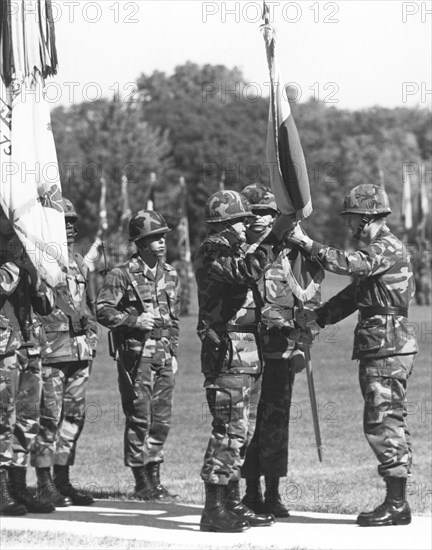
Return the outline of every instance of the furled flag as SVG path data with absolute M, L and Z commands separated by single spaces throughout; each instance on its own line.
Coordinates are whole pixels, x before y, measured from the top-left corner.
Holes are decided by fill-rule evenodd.
M 67 249 L 64 216 L 61 204 L 61 183 L 48 105 L 43 96 L 44 81 L 45 77 L 56 73 L 57 65 L 53 19 L 50 0 L 2 0 L 0 11 L 0 54 L 1 58 L 0 107 L 0 160 L 1 174 L 0 205 L 23 245 L 30 260 L 42 278 L 53 287 L 63 279 L 67 263 Z
M 429 213 L 429 202 L 427 194 L 426 187 L 425 175 L 423 174 L 420 179 L 420 189 L 418 197 L 418 225 L 421 230 L 425 227 L 426 219 Z
M 268 7 L 264 1 L 264 21 L 263 30 L 271 84 L 266 154 L 270 172 L 271 184 L 278 208 L 283 213 L 276 221 L 273 231 L 280 238 L 292 225 L 293 221 L 304 219 L 312 213 L 312 207 L 309 182 L 306 164 L 297 129 L 291 111 L 287 96 L 283 93 L 284 87 L 275 57 L 276 37 L 275 29 L 268 23 Z M 282 265 L 291 289 L 295 296 L 302 301 L 306 301 L 312 298 L 317 292 L 324 277 L 324 272 L 318 264 L 309 260 L 300 253 L 296 254 L 290 252 L 290 260 L 286 249 L 282 258 Z
M 405 169 L 403 179 L 403 189 L 401 211 L 401 216 L 403 224 L 405 231 L 411 230 L 413 226 L 412 208 L 411 189 L 411 180 L 409 171 Z
M 271 85 L 266 154 L 269 167 L 272 190 L 275 196 L 278 207 L 283 214 L 294 215 L 297 220 L 303 219 L 310 215 L 312 210 L 309 182 L 306 164 L 297 129 L 291 111 L 287 95 L 284 91 L 284 86 L 275 57 L 276 39 L 276 31 L 268 22 L 267 7 L 264 2 L 264 16 L 266 23 L 263 28 Z
M 127 231 L 129 222 L 131 217 L 131 210 L 129 206 L 128 189 L 128 177 L 124 174 L 121 181 L 121 198 L 120 213 L 121 211 L 120 220 L 120 225 L 124 233 Z

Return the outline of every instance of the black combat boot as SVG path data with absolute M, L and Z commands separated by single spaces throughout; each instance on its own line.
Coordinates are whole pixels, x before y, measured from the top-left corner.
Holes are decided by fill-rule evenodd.
M 160 481 L 160 462 L 151 462 L 146 465 L 146 469 L 148 476 L 150 479 L 156 493 L 156 498 L 160 499 L 165 497 L 178 498 L 178 495 L 169 492 L 167 488 L 162 485 Z
M 236 532 L 241 532 L 250 528 L 248 521 L 238 517 L 235 513 L 228 511 L 225 505 L 226 493 L 226 486 L 205 483 L 205 490 L 206 496 L 205 505 L 200 522 L 200 531 L 211 532 L 225 532 L 229 533 Z
M 0 468 L 0 515 L 11 516 L 19 516 L 27 514 L 27 508 L 23 505 L 17 502 L 11 493 L 9 481 L 8 472 L 6 468 Z
M 38 493 L 40 498 L 47 500 L 53 503 L 55 507 L 67 507 L 72 505 L 72 502 L 70 498 L 61 494 L 57 488 L 51 476 L 50 467 L 42 468 L 36 467 L 36 473 L 38 481 Z
M 241 502 L 240 496 L 239 481 L 229 481 L 226 492 L 226 509 L 235 513 L 239 519 L 243 519 L 249 523 L 251 527 L 260 526 L 269 526 L 276 522 L 273 514 L 257 514 Z
M 257 514 L 261 514 L 265 512 L 264 503 L 261 487 L 260 478 L 258 477 L 246 477 L 246 491 L 242 501 L 247 507 Z
M 153 500 L 157 498 L 157 492 L 156 492 L 144 466 L 134 467 L 133 466 L 132 470 L 135 480 L 136 485 L 135 490 L 133 497 L 139 500 Z
M 389 477 L 385 479 L 387 491 L 384 502 L 371 512 L 362 512 L 358 517 L 356 523 L 360 526 L 378 526 L 401 525 L 407 525 L 411 523 L 411 513 L 409 505 L 406 499 L 406 478 Z
M 282 501 L 281 497 L 279 493 L 279 477 L 267 477 L 266 475 L 265 480 L 266 487 L 264 507 L 266 512 L 273 514 L 277 518 L 291 517 L 289 511 L 284 505 Z
M 73 486 L 70 482 L 69 475 L 69 465 L 54 465 L 54 482 L 59 492 L 65 497 L 69 497 L 73 505 L 82 506 L 88 506 L 94 504 L 95 502 L 94 498 L 90 495 L 76 489 Z
M 26 467 L 9 467 L 9 475 L 12 491 L 16 501 L 24 505 L 28 512 L 33 513 L 50 513 L 55 511 L 55 507 L 53 503 L 29 491 L 26 484 Z

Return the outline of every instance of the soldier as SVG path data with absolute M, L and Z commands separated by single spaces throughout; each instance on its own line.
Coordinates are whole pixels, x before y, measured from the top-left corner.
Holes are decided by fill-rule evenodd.
M 251 526 L 268 526 L 275 522 L 271 514 L 257 515 L 240 501 L 239 480 L 246 450 L 254 429 L 261 382 L 262 360 L 259 339 L 262 301 L 256 283 L 268 262 L 274 259 L 272 248 L 251 246 L 245 254 L 244 246 L 246 239 L 246 221 L 253 217 L 248 201 L 239 193 L 232 191 L 218 191 L 207 200 L 205 217 L 213 232 L 201 245 L 195 257 L 194 267 L 198 288 L 199 316 L 198 333 L 202 341 L 201 363 L 209 410 L 213 418 L 213 428 L 204 459 L 201 477 L 205 484 L 206 499 L 200 525 L 202 531 L 236 532 L 243 531 Z
M 134 497 L 141 500 L 172 496 L 160 482 L 160 465 L 164 459 L 164 446 L 171 425 L 172 399 L 177 367 L 177 355 L 179 332 L 180 285 L 177 273 L 164 259 L 166 250 L 165 235 L 169 230 L 164 219 L 158 212 L 141 210 L 131 218 L 129 225 L 130 240 L 136 243 L 137 252 L 126 262 L 111 270 L 106 277 L 97 299 L 98 322 L 111 329 L 111 342 L 113 354 L 117 360 L 122 407 L 126 418 L 124 442 L 124 458 L 126 466 L 131 467 L 136 483 Z
M 41 324 L 34 312 L 44 315 L 52 310 L 54 303 L 54 292 L 40 280 L 28 260 L 21 244 L 7 218 L 0 208 L 0 424 L 0 514 L 16 516 L 29 512 L 38 513 L 52 512 L 56 509 L 52 504 L 28 491 L 26 483 L 26 472 L 30 448 L 37 431 L 40 412 L 40 401 L 42 384 L 41 345 Z
M 411 472 L 412 454 L 410 436 L 407 426 L 406 392 L 408 379 L 412 372 L 418 343 L 408 324 L 408 308 L 414 295 L 414 280 L 410 260 L 405 247 L 390 231 L 386 224 L 386 218 L 391 212 L 388 197 L 382 188 L 374 185 L 364 184 L 354 188 L 346 195 L 341 214 L 346 216 L 346 225 L 359 244 L 357 252 L 346 252 L 313 241 L 298 227 L 294 228 L 288 238 L 306 251 L 327 270 L 343 275 L 351 275 L 354 279 L 352 283 L 322 306 L 314 311 L 307 310 L 297 319 L 302 323 L 317 323 L 321 327 L 338 322 L 359 309 L 359 318 L 355 333 L 353 359 L 359 360 L 359 377 L 361 390 L 365 400 L 364 419 L 365 435 L 379 462 L 378 471 L 386 483 L 387 493 L 384 502 L 373 511 L 359 514 L 356 522 L 361 526 L 404 525 L 410 523 L 411 515 L 406 496 L 406 481 Z
M 279 492 L 279 479 L 287 475 L 288 461 L 288 432 L 292 392 L 295 374 L 305 368 L 304 354 L 300 346 L 288 337 L 294 329 L 294 308 L 296 300 L 291 290 L 282 266 L 282 257 L 279 253 L 276 260 L 267 266 L 258 282 L 258 288 L 264 302 L 262 313 L 263 331 L 263 355 L 265 364 L 255 432 L 247 451 L 241 475 L 246 478 L 246 494 L 242 502 L 257 513 L 267 512 L 277 517 L 289 517 L 289 512 L 282 502 Z M 248 227 L 247 236 L 249 242 L 255 242 L 275 221 L 278 211 L 274 196 L 265 185 L 252 184 L 242 190 L 242 195 L 248 199 L 255 218 Z M 264 246 L 282 249 L 282 245 L 272 233 L 264 240 Z M 264 474 L 266 490 L 264 503 L 261 491 L 260 478 Z
M 43 384 L 40 425 L 33 450 L 31 463 L 36 469 L 39 491 L 57 507 L 64 507 L 72 504 L 84 506 L 93 504 L 95 499 L 72 486 L 69 476 L 70 466 L 74 464 L 77 444 L 80 435 L 84 426 L 86 404 L 85 397 L 98 338 L 94 304 L 89 287 L 89 270 L 81 255 L 74 250 L 74 242 L 77 231 L 78 216 L 71 202 L 64 198 L 62 202 L 65 219 L 69 263 L 65 284 L 57 286 L 56 307 L 49 315 L 40 318 L 46 334 L 46 344 L 43 362 Z M 50 475 L 53 466 L 53 479 Z

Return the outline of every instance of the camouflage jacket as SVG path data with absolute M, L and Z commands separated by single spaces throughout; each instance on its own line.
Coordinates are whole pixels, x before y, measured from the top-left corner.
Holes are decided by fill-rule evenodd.
M 40 318 L 44 328 L 46 340 L 43 363 L 47 365 L 62 362 L 91 360 L 96 351 L 98 337 L 97 332 L 97 325 L 95 315 L 95 305 L 90 294 L 89 277 L 89 269 L 78 252 L 69 255 L 69 265 L 66 277 L 66 283 L 56 286 L 56 308 L 48 315 Z
M 44 336 L 41 327 L 41 323 L 34 312 L 44 315 L 52 311 L 54 304 L 54 294 L 52 290 L 42 283 L 37 290 L 31 282 L 28 274 L 12 262 L 4 262 L 0 267 L 0 356 L 13 354 L 18 348 L 25 347 L 29 349 L 29 353 L 40 354 Z
M 408 309 L 414 295 L 415 287 L 413 274 L 409 257 L 405 247 L 390 231 L 385 225 L 369 245 L 356 252 L 345 252 L 317 243 L 313 244 L 311 256 L 322 264 L 324 268 L 335 273 L 352 276 L 355 280 L 343 290 L 318 309 L 318 323 L 322 326 L 338 322 L 359 309 L 358 323 L 355 331 L 353 359 L 385 357 L 395 355 L 413 354 L 417 352 L 417 341 L 406 316 L 400 315 L 379 314 L 371 316 L 361 311 L 372 306 L 390 306 Z
M 198 250 L 194 262 L 194 270 L 197 283 L 199 308 L 198 333 L 202 341 L 201 363 L 203 373 L 211 377 L 225 371 L 233 374 L 244 373 L 252 374 L 260 372 L 262 364 L 258 347 L 257 333 L 261 315 L 262 302 L 256 283 L 261 276 L 266 265 L 275 258 L 270 249 L 259 247 L 254 254 L 245 254 L 237 238 L 228 229 L 218 234 L 213 234 L 206 238 Z
M 282 265 L 282 256 L 280 252 L 276 257 L 275 261 L 267 266 L 257 284 L 259 290 L 264 302 L 262 309 L 262 320 L 264 327 L 262 339 L 263 339 L 263 348 L 264 358 L 277 359 L 284 359 L 288 358 L 295 347 L 302 347 L 295 345 L 294 341 L 289 340 L 289 334 L 295 326 L 294 319 L 294 309 L 298 303 L 290 287 Z M 320 303 L 320 291 L 309 301 L 305 305 L 312 308 L 317 307 Z
M 171 360 L 171 356 L 177 356 L 179 332 L 180 284 L 177 272 L 168 264 L 163 262 L 159 262 L 155 278 L 152 271 L 137 254 L 126 262 L 111 270 L 107 275 L 97 297 L 97 314 L 98 322 L 114 331 L 123 351 L 127 352 L 142 353 L 143 359 L 154 364 L 160 364 Z M 153 331 L 143 331 L 135 328 L 138 316 L 143 312 L 143 301 L 146 312 L 153 312 L 155 323 Z M 137 297 L 138 292 L 141 299 Z

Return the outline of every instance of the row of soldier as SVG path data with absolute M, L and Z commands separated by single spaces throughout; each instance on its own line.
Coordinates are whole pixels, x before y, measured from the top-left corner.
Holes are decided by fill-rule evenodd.
M 412 271 L 404 245 L 387 229 L 386 218 L 391 211 L 385 191 L 373 185 L 360 185 L 346 196 L 342 213 L 359 246 L 357 252 L 342 251 L 314 242 L 295 224 L 276 231 L 278 212 L 274 197 L 266 187 L 255 183 L 241 192 L 221 191 L 208 198 L 205 215 L 211 231 L 197 252 L 194 264 L 199 304 L 198 334 L 202 342 L 201 363 L 207 400 L 214 422 L 201 473 L 207 495 L 199 528 L 204 531 L 238 532 L 253 526 L 271 526 L 276 518 L 290 515 L 279 495 L 279 479 L 287 475 L 289 410 L 295 374 L 305 367 L 303 347 L 312 343 L 312 333 L 359 310 L 353 358 L 359 360 L 360 383 L 365 402 L 364 432 L 380 463 L 379 472 L 386 482 L 387 494 L 383 504 L 371 512 L 358 515 L 358 525 L 408 524 L 411 518 L 405 492 L 411 469 L 411 446 L 406 423 L 406 382 L 411 373 L 417 348 L 407 323 L 407 312 L 414 290 Z M 0 268 L 1 298 L 2 343 L 0 365 L 2 380 L 2 429 L 0 463 L 3 514 L 22 514 L 27 510 L 45 512 L 57 506 L 93 503 L 92 497 L 74 489 L 69 480 L 69 466 L 73 465 L 76 445 L 84 420 L 79 404 L 84 405 L 85 389 L 96 348 L 97 334 L 94 306 L 86 300 L 86 267 L 73 249 L 77 216 L 71 204 L 65 200 L 65 216 L 70 252 L 67 284 L 54 292 L 41 281 L 31 280 L 18 260 L 6 257 Z M 107 274 L 97 299 L 97 321 L 110 329 L 110 349 L 117 362 L 121 398 L 125 419 L 125 463 L 134 473 L 136 499 L 147 500 L 174 497 L 160 481 L 160 466 L 164 459 L 164 446 L 170 427 L 179 335 L 179 278 L 175 270 L 165 262 L 165 236 L 169 229 L 160 213 L 140 210 L 130 221 L 129 232 L 137 253 Z M 318 304 L 319 296 L 300 313 L 285 266 L 300 254 L 328 270 L 353 277 L 353 283 L 324 305 Z M 26 490 L 25 475 L 29 455 L 37 473 L 39 491 L 36 496 Z M 1 227 L 2 240 L 17 249 L 16 237 L 4 218 Z M 26 305 L 26 316 L 37 313 L 38 323 L 22 324 L 29 317 L 13 318 Z M 28 404 L 41 404 L 42 417 L 23 418 L 22 411 L 40 410 Z M 240 477 L 246 478 L 246 494 L 240 499 Z M 42 350 L 39 331 L 42 324 L 46 337 Z M 261 475 L 265 480 L 265 496 L 261 491 Z

